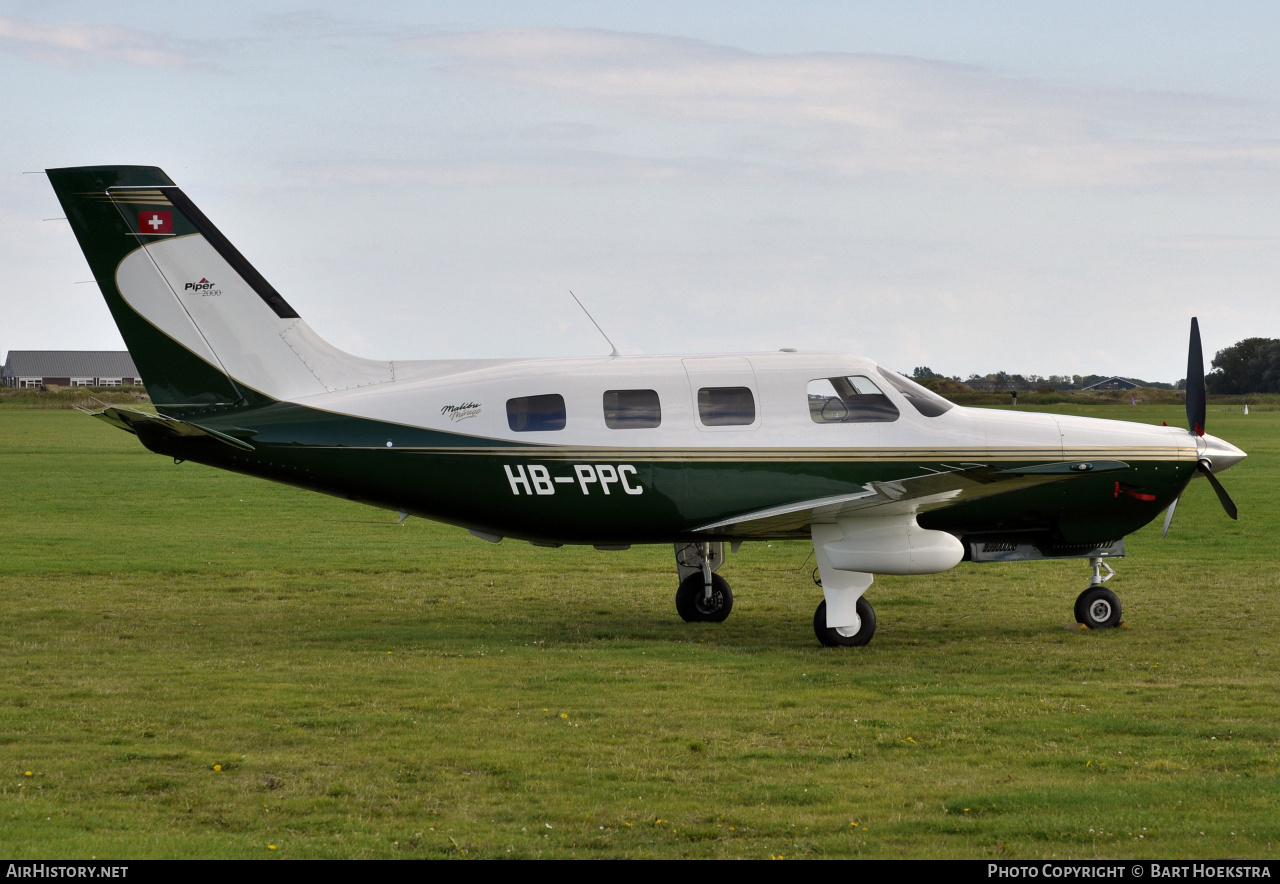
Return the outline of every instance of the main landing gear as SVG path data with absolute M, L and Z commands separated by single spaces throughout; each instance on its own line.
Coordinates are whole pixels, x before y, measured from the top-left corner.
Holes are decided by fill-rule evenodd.
M 1119 626 L 1121 622 L 1121 604 L 1116 594 L 1102 585 L 1116 573 L 1099 557 L 1091 557 L 1090 562 L 1093 572 L 1089 587 L 1079 594 L 1074 606 L 1074 613 L 1077 622 L 1091 629 L 1110 628 Z M 1104 576 L 1103 569 L 1107 572 Z
M 724 542 L 675 543 L 677 567 L 681 580 L 676 596 L 676 609 L 685 622 L 722 622 L 729 616 L 733 605 L 733 596 L 729 583 L 715 572 L 724 563 Z
M 827 604 L 825 600 L 819 604 L 815 612 L 813 623 L 815 634 L 821 644 L 828 647 L 854 647 L 867 645 L 873 636 L 876 628 L 876 621 L 874 611 L 870 603 L 863 596 L 856 599 L 856 611 L 858 618 L 858 626 L 827 627 Z
M 844 530 L 837 524 L 813 524 L 811 528 L 817 572 L 815 582 L 822 588 L 824 599 L 817 607 L 813 621 L 815 635 L 821 644 L 828 647 L 857 647 L 867 645 L 876 631 L 876 619 L 873 608 L 863 595 L 873 582 L 874 574 L 833 568 L 826 546 L 844 539 Z

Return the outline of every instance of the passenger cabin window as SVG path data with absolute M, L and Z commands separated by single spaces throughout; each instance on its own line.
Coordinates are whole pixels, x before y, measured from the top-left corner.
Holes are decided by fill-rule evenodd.
M 603 409 L 606 426 L 611 429 L 626 429 L 655 428 L 661 425 L 661 410 L 658 394 L 653 390 L 641 389 L 637 390 L 608 390 L 603 395 Z
M 890 399 L 869 379 L 863 376 L 852 376 L 817 379 L 810 381 L 807 388 L 809 409 L 812 420 L 817 423 L 843 423 L 888 422 L 897 420 L 900 414 Z
M 901 393 L 916 410 L 925 417 L 936 417 L 950 410 L 955 405 L 950 401 L 907 378 L 877 365 L 877 370 L 891 386 Z
M 563 430 L 566 424 L 566 411 L 564 398 L 559 394 L 542 395 L 509 399 L 506 404 L 509 427 L 512 431 L 521 432 Z
M 748 387 L 705 387 L 699 389 L 697 398 L 700 422 L 705 426 L 713 427 L 722 426 L 742 426 L 754 424 L 756 415 L 754 396 Z

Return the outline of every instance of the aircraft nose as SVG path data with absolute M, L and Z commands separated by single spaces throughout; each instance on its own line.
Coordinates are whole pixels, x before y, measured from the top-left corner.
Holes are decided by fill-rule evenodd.
M 1246 452 L 1220 438 L 1206 434 L 1199 441 L 1199 457 L 1210 461 L 1213 472 L 1217 474 L 1229 469 L 1247 456 Z

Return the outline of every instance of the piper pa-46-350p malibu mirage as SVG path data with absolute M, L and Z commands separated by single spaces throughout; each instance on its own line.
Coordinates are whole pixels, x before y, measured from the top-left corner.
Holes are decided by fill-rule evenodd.
M 641 543 L 674 543 L 679 582 L 675 608 L 686 621 L 723 621 L 733 607 L 730 586 L 718 573 L 726 542 L 811 538 L 824 598 L 814 616 L 815 634 L 825 646 L 864 646 L 875 631 L 875 614 L 863 595 L 877 574 L 932 574 L 961 563 L 1062 558 L 1088 559 L 1093 577 L 1075 603 L 1076 620 L 1094 629 L 1119 625 L 1122 606 L 1103 583 L 1113 572 L 1106 560 L 1124 555 L 1124 537 L 1167 510 L 1166 533 L 1179 496 L 1194 476 L 1206 477 L 1233 519 L 1237 510 L 1215 476 L 1246 456 L 1230 443 L 1205 434 L 1203 363 L 1196 319 L 1192 319 L 1187 385 L 1188 430 L 1134 423 L 959 407 L 868 359 L 843 354 L 784 352 L 750 354 L 546 359 L 378 361 L 351 356 L 324 341 L 159 168 L 110 166 L 48 170 L 49 177 L 158 413 L 109 406 L 93 415 L 134 434 L 153 452 L 278 481 L 465 528 L 484 540 L 520 539 L 544 546 L 587 544 L 614 550 Z

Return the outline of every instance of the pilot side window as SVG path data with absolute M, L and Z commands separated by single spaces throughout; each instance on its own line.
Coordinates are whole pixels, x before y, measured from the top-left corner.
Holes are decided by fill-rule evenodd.
M 608 390 L 603 395 L 603 409 L 606 426 L 611 429 L 633 429 L 658 427 L 661 423 L 661 409 L 658 394 L 653 390 Z
M 566 411 L 564 398 L 559 394 L 547 394 L 509 399 L 506 404 L 508 422 L 511 430 L 518 432 L 563 430 L 566 424 Z
M 753 394 L 748 387 L 705 387 L 698 390 L 698 408 L 700 421 L 705 426 L 741 426 L 755 423 L 756 412 Z
M 900 414 L 892 402 L 871 380 L 863 376 L 850 376 L 818 379 L 810 381 L 807 388 L 809 412 L 813 421 L 821 424 L 836 423 L 889 422 L 897 420 Z

